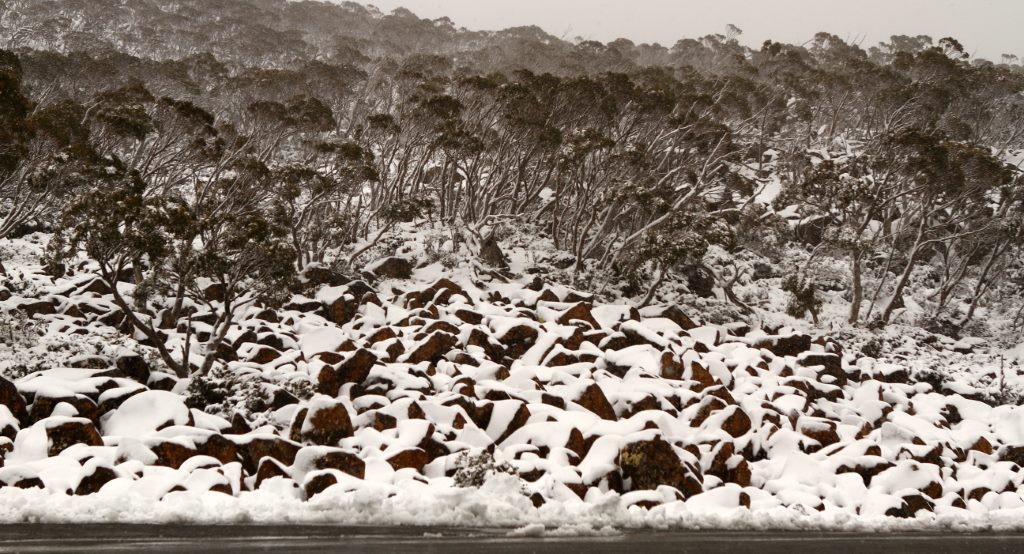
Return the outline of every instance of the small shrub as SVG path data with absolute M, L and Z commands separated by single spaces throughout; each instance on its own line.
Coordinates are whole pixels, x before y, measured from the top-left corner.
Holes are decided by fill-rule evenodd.
M 459 487 L 471 487 L 480 488 L 491 477 L 500 473 L 515 475 L 514 469 L 508 464 L 503 462 L 497 463 L 490 452 L 485 450 L 474 456 L 468 451 L 462 452 L 456 459 L 455 463 L 459 468 L 454 475 L 455 485 Z
M 885 346 L 884 341 L 877 337 L 869 340 L 861 347 L 861 352 L 862 356 L 873 358 L 879 358 L 883 355 Z

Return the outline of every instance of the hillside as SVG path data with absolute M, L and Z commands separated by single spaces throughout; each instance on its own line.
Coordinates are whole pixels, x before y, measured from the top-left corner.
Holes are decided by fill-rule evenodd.
M 526 533 L 610 533 L 622 527 L 1018 530 L 1024 505 L 1024 153 L 1024 65 L 972 60 L 955 38 L 897 37 L 866 50 L 823 32 L 802 46 L 767 42 L 757 51 L 738 44 L 739 29 L 664 46 L 562 41 L 529 27 L 481 34 L 400 11 L 386 15 L 359 5 L 261 0 L 98 2 L 7 0 L 0 8 L 0 297 L 0 519 L 8 521 L 285 521 L 490 526 Z

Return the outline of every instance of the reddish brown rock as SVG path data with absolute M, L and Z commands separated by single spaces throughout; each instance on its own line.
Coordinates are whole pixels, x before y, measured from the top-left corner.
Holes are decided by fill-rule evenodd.
M 81 418 L 75 418 L 66 420 L 54 425 L 46 424 L 46 431 L 49 443 L 48 456 L 55 456 L 64 450 L 75 444 L 84 444 L 90 446 L 100 446 L 104 444 L 100 435 L 91 421 Z
M 407 279 L 411 276 L 413 265 L 409 259 L 401 257 L 393 256 L 378 261 L 371 264 L 373 275 L 384 278 L 397 279 Z
M 158 457 L 154 463 L 157 465 L 178 469 L 186 460 L 198 454 L 197 450 L 182 443 L 170 440 L 161 440 L 149 446 L 150 450 Z
M 322 472 L 324 473 L 319 473 L 307 479 L 304 488 L 307 500 L 321 493 L 331 486 L 337 484 L 337 478 L 332 474 L 328 472 Z
M 81 496 L 93 494 L 99 491 L 104 485 L 117 477 L 117 473 L 110 467 L 103 465 L 96 465 L 89 474 L 83 476 L 74 491 L 75 496 Z
M 324 306 L 326 310 L 328 320 L 338 325 L 343 325 L 351 321 L 358 312 L 359 303 L 355 298 L 349 295 L 343 295 L 332 302 Z
M 617 418 L 614 410 L 600 386 L 596 383 L 591 383 L 575 401 L 575 402 L 603 419 L 615 421 Z
M 351 354 L 335 368 L 326 367 L 322 369 L 318 381 L 318 391 L 329 396 L 336 396 L 341 386 L 345 383 L 354 383 L 358 384 L 364 382 L 373 367 L 377 362 L 377 356 L 368 350 L 360 348 Z
M 290 434 L 291 441 L 307 441 L 320 445 L 334 445 L 343 438 L 352 436 L 353 428 L 348 412 L 344 405 L 339 402 L 317 403 L 313 407 L 300 409 L 292 423 Z
M 737 406 L 733 406 L 732 411 L 722 424 L 722 428 L 733 437 L 737 438 L 742 436 L 749 432 L 752 424 L 750 419 L 746 412 Z
M 798 423 L 798 431 L 805 436 L 818 442 L 820 444 L 815 447 L 810 447 L 806 450 L 810 453 L 839 442 L 840 438 L 837 432 L 835 422 L 824 420 L 810 420 L 803 417 Z
M 429 456 L 426 451 L 420 448 L 415 447 L 405 449 L 389 458 L 387 461 L 396 471 L 401 469 L 410 468 L 414 469 L 418 472 L 422 473 L 424 467 L 429 461 Z
M 213 434 L 203 439 L 196 439 L 196 445 L 199 454 L 212 457 L 216 459 L 223 464 L 227 464 L 238 460 L 238 450 L 235 444 L 221 435 L 217 434 Z
M 513 360 L 521 358 L 535 342 L 538 336 L 538 332 L 534 327 L 527 325 L 516 325 L 505 332 L 499 340 L 506 350 L 505 355 L 509 358 Z
M 337 470 L 361 479 L 365 478 L 365 462 L 354 453 L 339 449 L 330 449 L 317 455 L 313 461 L 313 466 L 318 470 L 330 469 Z
M 424 341 L 417 345 L 413 351 L 406 357 L 405 362 L 412 364 L 420 363 L 425 361 L 435 363 L 440 360 L 459 342 L 456 336 L 446 332 L 439 331 L 433 333 Z
M 271 457 L 266 457 L 260 460 L 258 469 L 256 472 L 255 485 L 257 489 L 265 480 L 276 477 L 283 477 L 290 478 L 289 472 L 281 463 Z
M 991 455 L 995 452 L 992 444 L 986 437 L 982 436 L 970 447 L 967 449 L 979 452 L 987 455 Z
M 696 475 L 690 467 L 685 465 L 669 443 L 659 437 L 652 440 L 635 442 L 622 449 L 619 454 L 618 463 L 628 490 L 652 490 L 662 485 L 673 486 L 687 498 L 703 491 L 702 476 Z
M 33 318 L 38 315 L 52 315 L 57 313 L 54 303 L 50 301 L 41 300 L 37 301 L 25 302 L 18 305 L 17 309 L 23 312 L 27 318 Z
M 281 357 L 281 353 L 272 347 L 261 345 L 248 355 L 248 361 L 258 364 L 264 364 L 272 362 Z
M 657 316 L 658 317 L 666 318 L 672 321 L 681 327 L 684 331 L 688 331 L 699 326 L 690 318 L 677 306 L 673 305 L 662 310 Z
M 576 322 L 583 322 L 590 326 L 591 329 L 601 329 L 600 325 L 593 316 L 589 305 L 583 302 L 579 302 L 563 312 L 556 320 L 557 323 L 563 325 L 572 325 Z
M 26 402 L 24 398 L 18 391 L 15 385 L 10 381 L 0 376 L 0 403 L 7 407 L 9 410 L 23 425 L 28 423 L 28 412 Z
M 250 439 L 236 441 L 243 466 L 249 474 L 256 473 L 259 462 L 265 457 L 273 458 L 288 467 L 294 463 L 295 457 L 301 446 L 295 443 L 279 437 L 262 436 Z

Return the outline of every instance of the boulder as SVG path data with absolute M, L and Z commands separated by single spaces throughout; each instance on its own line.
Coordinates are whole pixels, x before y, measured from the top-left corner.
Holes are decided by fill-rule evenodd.
M 321 493 L 331 486 L 338 483 L 337 478 L 329 471 L 314 473 L 308 477 L 303 487 L 307 499 L 310 499 L 316 495 Z
M 337 448 L 305 447 L 297 454 L 296 459 L 303 461 L 298 465 L 305 465 L 312 470 L 337 470 L 360 479 L 365 478 L 365 462 L 352 452 Z
M 294 463 L 295 457 L 301 446 L 294 442 L 279 437 L 278 436 L 241 437 L 235 441 L 245 469 L 250 474 L 255 473 L 261 460 L 265 457 L 273 458 L 288 467 Z
M 722 424 L 722 429 L 735 438 L 741 437 L 750 431 L 752 423 L 748 415 L 739 406 L 732 406 L 732 411 Z
M 77 444 L 84 444 L 90 446 L 103 446 L 103 441 L 93 422 L 84 418 L 52 418 L 56 421 L 46 421 L 44 424 L 49 443 L 48 450 L 48 456 L 55 456 L 71 446 Z
M 679 458 L 672 445 L 660 438 L 635 442 L 624 447 L 619 453 L 618 462 L 627 490 L 653 490 L 662 485 L 672 486 L 688 497 L 698 494 L 703 490 L 702 482 L 703 478 Z
M 406 258 L 394 256 L 381 259 L 366 267 L 365 270 L 380 278 L 401 279 L 407 279 L 411 277 L 413 266 L 413 262 Z
M 185 461 L 194 456 L 198 455 L 198 451 L 194 448 L 186 443 L 175 440 L 167 440 L 159 439 L 148 445 L 150 449 L 157 457 L 155 465 L 170 467 L 178 470 Z
M 0 376 L 0 404 L 6 406 L 13 416 L 19 420 L 23 425 L 28 422 L 28 413 L 26 401 L 12 382 Z
M 424 467 L 429 461 L 429 454 L 424 450 L 417 447 L 411 447 L 403 450 L 387 459 L 388 463 L 397 471 L 401 469 L 410 468 L 414 469 L 418 472 L 422 473 Z
M 614 410 L 600 386 L 596 383 L 592 383 L 584 389 L 584 390 L 575 402 L 603 419 L 615 421 L 617 418 Z
M 293 441 L 306 441 L 321 445 L 335 445 L 339 440 L 353 435 L 353 428 L 348 411 L 343 404 L 325 396 L 318 396 L 309 402 L 308 407 L 300 409 L 297 413 L 291 426 L 290 437 Z
M 107 483 L 118 477 L 117 472 L 111 467 L 91 460 L 84 466 L 82 479 L 79 482 L 74 491 L 75 496 L 82 496 L 97 493 Z
M 456 336 L 446 332 L 438 331 L 431 334 L 428 338 L 417 345 L 406 357 L 404 361 L 411 364 L 416 364 L 424 361 L 434 363 L 440 360 L 459 342 Z

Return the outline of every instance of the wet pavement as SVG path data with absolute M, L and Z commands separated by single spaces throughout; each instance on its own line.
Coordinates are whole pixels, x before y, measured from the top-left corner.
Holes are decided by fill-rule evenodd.
M 318 525 L 227 525 L 223 526 L 98 524 L 90 525 L 56 524 L 0 524 L 0 552 L 206 552 L 227 553 L 276 552 L 388 552 L 431 553 L 526 552 L 571 554 L 632 551 L 636 552 L 792 554 L 796 552 L 817 552 L 867 554 L 925 553 L 930 554 L 969 552 L 973 554 L 1024 552 L 1024 534 L 855 533 L 782 532 L 628 531 L 610 536 L 576 537 L 532 537 L 510 536 L 507 529 L 382 527 L 353 527 Z

